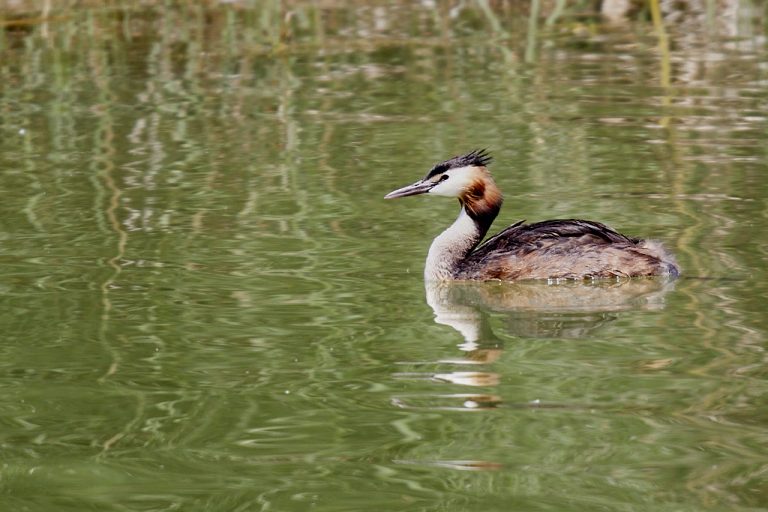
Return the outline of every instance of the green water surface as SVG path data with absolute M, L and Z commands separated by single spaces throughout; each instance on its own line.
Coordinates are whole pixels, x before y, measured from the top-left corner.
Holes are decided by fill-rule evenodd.
M 674 13 L 631 12 L 625 21 L 608 22 L 587 5 L 479 2 L 375 2 L 93 3 L 71 8 L 11 1 L 0 16 L 0 510 L 17 511 L 596 511 L 768 511 L 768 307 L 768 60 L 765 2 L 730 2 Z M 684 275 L 676 281 L 576 284 L 519 283 L 425 288 L 421 275 L 428 244 L 458 214 L 455 200 L 420 198 L 384 201 L 385 193 L 420 178 L 435 162 L 478 147 L 489 147 L 495 159 L 491 169 L 507 200 L 493 231 L 521 219 L 584 218 L 602 221 L 630 235 L 657 238 L 677 255 Z

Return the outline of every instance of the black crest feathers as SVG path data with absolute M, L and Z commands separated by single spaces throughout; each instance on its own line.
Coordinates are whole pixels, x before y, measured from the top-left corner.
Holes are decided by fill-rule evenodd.
M 487 149 L 476 149 L 464 155 L 454 157 L 450 159 L 437 164 L 430 169 L 425 179 L 447 171 L 451 169 L 470 166 L 486 166 L 492 161 L 492 157 L 488 154 Z

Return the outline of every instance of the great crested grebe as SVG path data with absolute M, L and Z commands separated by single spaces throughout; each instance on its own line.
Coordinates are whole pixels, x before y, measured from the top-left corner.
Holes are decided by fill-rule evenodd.
M 458 198 L 461 210 L 456 221 L 433 241 L 428 253 L 424 274 L 427 281 L 474 280 L 568 279 L 574 280 L 665 275 L 675 277 L 679 275 L 679 270 L 672 255 L 657 242 L 625 236 L 598 222 L 573 219 L 544 221 L 526 225 L 523 220 L 508 227 L 478 246 L 499 212 L 503 201 L 501 193 L 487 168 L 492 158 L 485 150 L 476 150 L 436 164 L 423 179 L 387 194 L 386 199 L 425 194 Z

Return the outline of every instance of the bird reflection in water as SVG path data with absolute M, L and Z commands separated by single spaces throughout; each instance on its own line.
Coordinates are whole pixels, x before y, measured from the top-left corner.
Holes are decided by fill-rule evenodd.
M 450 326 L 459 332 L 465 341 L 460 347 L 467 351 L 497 340 L 488 322 L 488 312 L 504 313 L 506 318 L 506 334 L 521 337 L 562 338 L 583 338 L 605 323 L 618 317 L 622 312 L 641 310 L 658 310 L 664 308 L 664 298 L 674 285 L 673 279 L 657 278 L 636 278 L 619 280 L 565 281 L 552 284 L 539 281 L 505 282 L 426 282 L 426 301 L 434 311 L 436 323 Z M 484 355 L 478 359 L 484 360 L 488 357 Z
M 426 380 L 463 386 L 492 388 L 499 385 L 501 378 L 498 373 L 482 369 L 498 360 L 503 352 L 503 341 L 495 334 L 491 324 L 491 316 L 503 318 L 503 335 L 524 338 L 576 339 L 588 337 L 603 325 L 616 319 L 626 312 L 642 310 L 651 311 L 663 308 L 666 294 L 674 287 L 673 279 L 655 278 L 548 283 L 540 281 L 516 282 L 425 281 L 427 304 L 433 309 L 435 322 L 455 329 L 464 340 L 457 345 L 461 355 L 425 362 L 402 362 L 410 366 L 447 365 L 463 367 L 461 371 L 401 372 L 394 376 L 399 379 Z M 501 397 L 495 394 L 475 393 L 454 393 L 450 394 L 435 394 L 393 398 L 393 404 L 403 408 L 449 409 L 469 411 L 481 411 L 495 408 L 502 404 Z M 525 407 L 545 407 L 537 401 L 533 401 Z
M 628 312 L 660 310 L 664 307 L 665 296 L 675 286 L 672 279 L 647 278 L 643 279 L 607 280 L 549 283 L 540 281 L 518 282 L 426 282 L 426 301 L 433 311 L 435 323 L 454 328 L 461 336 L 462 342 L 458 344 L 461 356 L 426 362 L 402 363 L 410 366 L 429 365 L 449 365 L 463 367 L 472 371 L 409 372 L 396 374 L 396 378 L 424 380 L 473 388 L 495 388 L 500 384 L 501 375 L 484 369 L 500 358 L 504 350 L 502 337 L 576 339 L 592 336 L 598 328 Z M 504 404 L 500 394 L 490 392 L 460 393 L 416 393 L 392 398 L 392 404 L 404 409 L 476 412 L 491 411 L 501 407 L 517 409 L 559 409 L 574 406 L 542 402 L 537 397 L 528 402 Z M 501 462 L 489 460 L 419 460 L 398 460 L 400 464 L 428 465 L 459 470 L 494 471 L 504 468 Z M 503 334 L 495 335 L 490 321 L 502 318 Z

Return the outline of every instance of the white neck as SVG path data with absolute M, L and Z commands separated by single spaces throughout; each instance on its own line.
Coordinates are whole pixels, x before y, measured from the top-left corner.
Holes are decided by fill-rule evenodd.
M 443 281 L 452 279 L 461 262 L 477 244 L 484 234 L 473 219 L 468 215 L 463 206 L 455 222 L 441 234 L 435 238 L 429 250 L 425 267 L 424 276 L 426 281 Z

